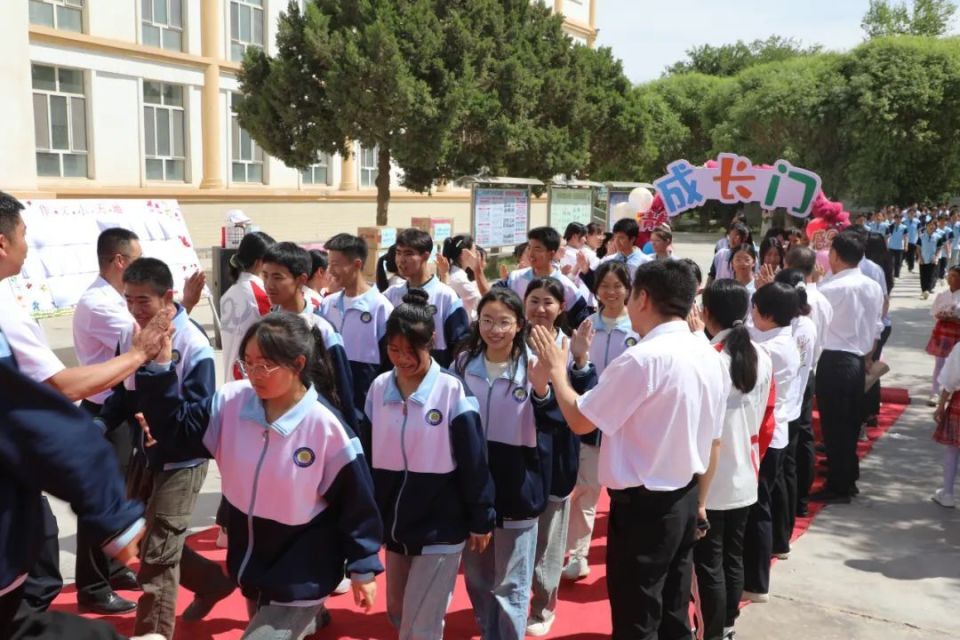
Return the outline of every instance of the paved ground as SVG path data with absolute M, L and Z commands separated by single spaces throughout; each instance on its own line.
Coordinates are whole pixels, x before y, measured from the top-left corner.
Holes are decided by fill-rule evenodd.
M 737 625 L 739 639 L 899 640 L 960 638 L 956 615 L 960 594 L 960 511 L 942 509 L 928 499 L 941 479 L 941 450 L 932 440 L 932 410 L 926 406 L 933 359 L 922 352 L 931 328 L 929 301 L 919 300 L 918 277 L 904 271 L 892 299 L 893 334 L 883 356 L 893 369 L 883 383 L 909 389 L 914 401 L 900 420 L 874 448 L 862 467 L 861 496 L 850 506 L 830 506 L 820 514 L 808 533 L 795 545 L 790 559 L 778 564 L 773 571 L 771 603 L 747 607 Z M 61 561 L 65 578 L 73 580 L 76 520 L 65 504 L 54 504 L 61 528 Z M 218 501 L 219 475 L 212 469 L 192 521 L 195 527 L 212 526 Z M 73 362 L 69 317 L 44 321 L 49 339 L 67 363 Z M 689 237 L 677 244 L 677 253 L 708 267 L 713 244 Z M 206 307 L 197 310 L 194 317 L 209 326 L 211 314 Z

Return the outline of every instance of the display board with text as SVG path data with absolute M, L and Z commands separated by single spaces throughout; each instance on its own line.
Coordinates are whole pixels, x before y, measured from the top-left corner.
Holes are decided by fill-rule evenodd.
M 530 189 L 523 187 L 490 187 L 476 185 L 473 192 L 471 219 L 472 234 L 476 243 L 485 248 L 512 246 L 525 242 L 529 224 L 531 197 Z
M 551 187 L 549 193 L 548 216 L 548 224 L 562 234 L 570 223 L 578 223 L 586 225 L 591 222 L 593 211 L 593 190 L 588 188 L 575 188 Z

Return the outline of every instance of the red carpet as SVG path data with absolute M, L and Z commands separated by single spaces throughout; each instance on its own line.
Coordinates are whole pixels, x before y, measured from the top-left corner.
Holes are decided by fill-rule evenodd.
M 611 631 L 605 581 L 604 561 L 606 544 L 608 501 L 604 493 L 598 508 L 597 521 L 589 558 L 592 571 L 588 578 L 578 583 L 562 583 L 556 621 L 548 637 L 572 640 L 591 640 L 609 637 Z M 333 617 L 332 625 L 313 636 L 316 640 L 334 638 L 364 640 L 396 638 L 396 634 L 390 626 L 385 613 L 385 585 L 381 575 L 377 604 L 374 612 L 368 615 L 359 611 L 353 604 L 351 595 L 335 596 L 327 601 Z M 245 605 L 238 591 L 217 606 L 205 621 L 191 624 L 178 621 L 176 638 L 184 640 L 239 639 L 247 621 Z M 468 597 L 461 577 L 458 581 L 446 620 L 447 624 L 445 637 L 456 640 L 479 638 Z M 884 390 L 883 403 L 877 427 L 868 430 L 869 441 L 860 442 L 858 452 L 861 458 L 869 452 L 873 445 L 896 421 L 905 409 L 908 398 L 902 390 Z M 215 548 L 216 531 L 211 529 L 190 538 L 190 545 L 205 556 L 220 561 L 225 560 L 225 551 Z M 71 585 L 66 587 L 53 606 L 58 611 L 77 612 L 75 588 Z M 805 532 L 824 505 L 812 502 L 809 517 L 798 519 L 793 538 L 797 538 Z M 120 633 L 130 635 L 133 629 L 133 614 L 100 618 L 113 623 Z M 192 594 L 182 589 L 178 602 L 178 611 L 182 611 L 192 599 Z M 814 490 L 823 483 L 822 473 L 818 473 Z M 136 600 L 137 594 L 133 592 L 120 592 L 126 597 Z M 815 427 L 819 441 L 819 419 L 815 412 Z M 823 472 L 823 465 L 818 463 L 818 472 Z

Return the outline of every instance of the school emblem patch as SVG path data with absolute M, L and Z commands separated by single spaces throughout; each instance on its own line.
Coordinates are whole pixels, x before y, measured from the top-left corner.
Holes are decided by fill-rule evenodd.
M 363 323 L 370 323 L 372 320 L 372 316 L 370 312 L 364 311 L 363 313 L 362 311 L 360 318 Z
M 632 337 L 628 337 L 625 341 L 625 346 L 630 347 L 635 346 L 638 342 L 637 338 L 630 336 Z
M 443 418 L 442 414 L 438 409 L 434 409 L 429 411 L 426 415 L 426 419 L 429 424 L 435 426 L 440 424 Z
M 297 466 L 304 468 L 311 466 L 315 462 L 316 456 L 313 450 L 307 447 L 298 448 L 294 453 L 294 461 Z
M 526 389 L 519 387 L 514 390 L 512 395 L 517 402 L 520 403 L 524 402 L 528 398 L 528 393 Z
M 182 357 L 181 353 L 177 350 L 173 348 L 171 356 L 171 360 L 173 364 L 177 364 L 181 361 Z

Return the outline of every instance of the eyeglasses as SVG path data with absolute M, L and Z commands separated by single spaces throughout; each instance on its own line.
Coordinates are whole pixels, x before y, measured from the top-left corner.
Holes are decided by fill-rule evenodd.
M 515 326 L 516 322 L 513 320 L 504 320 L 496 321 L 490 318 L 483 317 L 479 320 L 479 324 L 482 329 L 489 331 L 499 331 L 504 332 L 508 331 Z
M 245 377 L 249 378 L 253 376 L 269 376 L 281 368 L 280 366 L 275 366 L 271 367 L 264 364 L 259 364 L 251 365 L 243 361 L 238 361 L 238 366 L 241 372 Z

